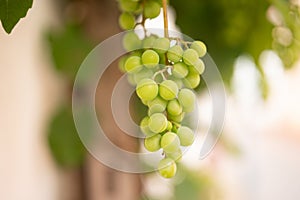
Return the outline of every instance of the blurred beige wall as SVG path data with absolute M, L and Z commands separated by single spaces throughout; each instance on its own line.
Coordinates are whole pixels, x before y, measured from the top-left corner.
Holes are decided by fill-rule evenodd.
M 51 200 L 58 199 L 60 184 L 60 172 L 53 161 L 47 146 L 46 133 L 47 128 L 46 126 L 50 116 L 58 102 L 59 90 L 59 79 L 52 68 L 43 33 L 52 25 L 56 23 L 54 8 L 51 0 L 39 0 L 33 2 L 33 8 L 29 10 L 27 17 L 22 19 L 10 35 L 7 35 L 1 27 L 0 30 L 0 160 L 0 199 L 7 200 L 19 200 L 23 199 L 38 200 Z

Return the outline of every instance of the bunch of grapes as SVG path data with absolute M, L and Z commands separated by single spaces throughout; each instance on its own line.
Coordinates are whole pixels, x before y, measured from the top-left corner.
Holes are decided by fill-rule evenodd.
M 195 109 L 196 97 L 193 91 L 200 83 L 200 75 L 204 72 L 205 66 L 201 58 L 206 54 L 206 46 L 200 41 L 188 42 L 178 38 L 159 37 L 153 34 L 147 35 L 141 40 L 134 31 L 130 31 L 123 37 L 123 45 L 125 49 L 131 53 L 123 57 L 120 61 L 119 66 L 121 70 L 127 73 L 129 82 L 136 87 L 136 94 L 144 105 L 148 107 L 148 114 L 140 121 L 140 129 L 145 134 L 144 145 L 148 151 L 153 152 L 163 149 L 163 157 L 158 165 L 159 173 L 166 178 L 172 178 L 176 173 L 177 167 L 176 162 L 180 160 L 182 156 L 181 146 L 185 147 L 191 145 L 194 141 L 194 131 L 189 127 L 181 124 L 186 114 L 191 112 Z M 142 13 L 143 19 L 153 17 L 159 15 L 161 5 L 154 0 L 137 1 L 131 0 L 120 0 L 120 6 L 123 12 L 120 18 L 120 26 L 126 29 L 136 27 L 135 18 L 132 26 L 124 26 L 132 23 L 124 15 L 130 14 L 132 16 L 136 13 Z M 154 4 L 159 6 L 159 11 L 152 10 Z M 152 5 L 151 8 L 152 12 L 148 11 L 146 5 Z

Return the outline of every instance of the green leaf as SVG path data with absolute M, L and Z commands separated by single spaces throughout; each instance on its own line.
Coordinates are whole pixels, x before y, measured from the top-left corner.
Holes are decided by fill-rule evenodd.
M 28 10 L 32 7 L 33 1 L 34 0 L 0 0 L 0 18 L 3 27 L 7 33 L 11 33 L 12 29 L 13 29 L 20 19 L 26 16 Z
M 86 152 L 84 147 L 81 142 L 76 130 L 73 119 L 71 107 L 63 107 L 53 118 L 50 124 L 49 130 L 48 141 L 50 148 L 55 159 L 61 166 L 68 167 L 75 167 L 81 165 L 85 157 Z
M 93 43 L 84 33 L 82 29 L 79 25 L 68 23 L 65 27 L 61 32 L 49 31 L 46 36 L 48 40 L 53 61 L 57 70 L 61 72 L 65 75 L 72 80 L 74 79 L 79 68 L 81 64 L 85 58 L 95 45 Z

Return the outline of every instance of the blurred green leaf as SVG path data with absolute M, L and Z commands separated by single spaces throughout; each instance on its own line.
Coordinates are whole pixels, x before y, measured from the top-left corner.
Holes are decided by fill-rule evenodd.
M 86 151 L 81 142 L 76 130 L 73 120 L 72 112 L 71 107 L 64 107 L 54 116 L 50 124 L 49 131 L 48 139 L 49 145 L 53 155 L 59 164 L 66 167 L 75 166 L 82 164 L 85 156 Z
M 0 19 L 2 23 L 2 25 L 4 29 L 7 33 L 11 33 L 12 29 L 13 29 L 20 19 L 26 16 L 28 10 L 32 7 L 33 1 L 34 0 L 0 0 Z
M 182 164 L 178 164 L 178 173 L 177 178 L 182 179 L 179 183 L 175 185 L 174 192 L 174 200 L 193 200 L 206 199 L 210 199 L 211 192 L 215 190 L 217 188 L 216 187 L 213 183 L 212 177 L 208 174 L 208 176 L 201 172 L 201 173 L 196 171 L 190 170 L 183 165 Z
M 226 0 L 214 1 L 206 0 L 202 1 L 194 0 L 190 0 L 188 3 L 181 0 L 172 0 L 170 2 L 177 12 L 176 22 L 182 30 L 182 32 L 190 36 L 195 39 L 203 40 L 207 45 L 209 54 L 210 54 L 216 63 L 226 83 L 229 84 L 233 73 L 233 64 L 235 59 L 240 55 L 245 53 L 250 54 L 257 60 L 261 52 L 265 49 L 271 48 L 272 40 L 272 24 L 266 19 L 266 14 L 269 4 L 267 1 L 255 0 Z
M 49 32 L 48 37 L 49 42 L 53 60 L 55 65 L 56 69 L 60 71 L 66 75 L 73 80 L 74 79 L 79 68 L 81 64 L 85 58 L 92 49 L 94 45 L 82 31 L 82 27 L 78 25 L 72 24 L 67 24 L 63 31 L 58 33 L 53 31 Z

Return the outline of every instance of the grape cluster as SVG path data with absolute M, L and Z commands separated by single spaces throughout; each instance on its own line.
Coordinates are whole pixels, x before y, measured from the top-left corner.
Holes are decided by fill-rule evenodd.
M 141 40 L 133 30 L 126 33 L 123 39 L 123 46 L 130 53 L 121 59 L 119 65 L 120 69 L 128 75 L 128 81 L 136 87 L 136 94 L 144 105 L 148 107 L 148 114 L 140 121 L 140 129 L 145 134 L 144 145 L 148 151 L 153 152 L 163 149 L 164 158 L 158 164 L 159 173 L 166 178 L 172 178 L 176 173 L 177 167 L 176 162 L 181 159 L 182 155 L 181 146 L 185 147 L 191 145 L 194 141 L 194 131 L 188 126 L 182 125 L 185 115 L 193 111 L 195 106 L 196 97 L 193 91 L 200 83 L 200 75 L 204 72 L 205 66 L 201 58 L 206 54 L 206 47 L 204 43 L 199 41 L 188 42 L 178 38 L 159 37 L 153 34 L 147 35 Z M 133 29 L 136 25 L 134 16 L 138 13 L 143 14 L 143 19 L 156 17 L 160 12 L 161 5 L 155 0 L 146 0 L 141 2 L 134 0 L 119 0 L 121 9 L 123 12 L 120 17 L 120 26 L 125 29 Z
M 135 20 L 137 16 L 142 15 L 144 19 L 148 19 L 147 18 L 151 19 L 156 17 L 160 14 L 161 8 L 161 1 L 153 0 L 119 0 L 119 7 L 122 12 L 120 16 L 119 17 L 119 24 L 122 29 L 127 30 L 133 29 L 136 25 Z

